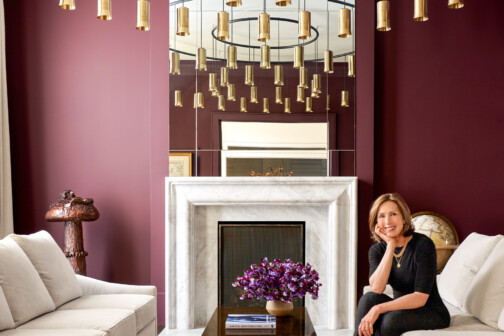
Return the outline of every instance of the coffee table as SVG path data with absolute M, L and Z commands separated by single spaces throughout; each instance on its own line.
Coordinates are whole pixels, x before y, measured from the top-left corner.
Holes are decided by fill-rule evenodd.
M 283 317 L 277 317 L 276 321 L 277 325 L 274 333 L 270 335 L 283 336 L 317 336 L 308 313 L 305 307 L 294 307 L 293 311 L 290 315 Z M 202 335 L 203 336 L 226 336 L 225 322 L 228 314 L 268 314 L 265 308 L 259 307 L 217 307 L 206 327 Z M 257 335 L 258 333 L 254 331 L 249 332 L 242 329 L 240 329 L 240 335 Z

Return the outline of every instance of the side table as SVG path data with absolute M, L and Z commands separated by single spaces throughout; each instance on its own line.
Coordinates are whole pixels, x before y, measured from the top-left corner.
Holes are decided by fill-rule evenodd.
M 293 311 L 290 315 L 283 317 L 277 317 L 277 327 L 272 331 L 263 330 L 263 334 L 269 334 L 279 336 L 317 336 L 308 313 L 305 307 L 294 307 Z M 203 336 L 221 336 L 230 335 L 230 332 L 226 333 L 225 323 L 228 314 L 269 314 L 264 307 L 221 307 L 216 308 L 202 335 Z M 249 332 L 244 329 L 239 329 L 241 335 L 253 335 L 262 334 L 261 331 L 253 330 Z M 231 333 L 236 335 L 236 329 L 232 329 Z

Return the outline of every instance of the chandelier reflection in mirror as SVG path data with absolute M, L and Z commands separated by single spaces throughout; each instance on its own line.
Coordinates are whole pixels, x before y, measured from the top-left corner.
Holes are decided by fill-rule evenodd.
M 172 67 L 170 82 L 170 151 L 192 152 L 195 176 L 245 176 L 249 171 L 264 172 L 268 165 L 275 167 L 282 166 L 295 176 L 353 176 L 355 153 L 354 131 L 355 117 L 355 36 L 354 32 L 355 0 L 325 0 L 261 1 L 245 0 L 233 2 L 224 0 L 170 0 L 170 47 Z M 261 122 L 262 135 L 257 134 L 257 128 L 241 127 L 231 141 L 224 142 L 223 122 L 233 122 L 235 129 L 241 123 L 250 126 L 255 122 Z M 189 12 L 186 30 L 192 33 L 184 35 L 178 34 L 178 22 L 176 14 L 182 6 Z M 340 97 L 348 91 L 348 109 L 335 103 L 330 107 L 329 96 Z M 178 101 L 195 99 L 194 105 L 184 106 Z M 200 66 L 201 50 L 205 50 L 205 67 Z M 285 123 L 295 123 L 299 127 L 286 129 Z M 199 94 L 204 106 L 198 99 Z

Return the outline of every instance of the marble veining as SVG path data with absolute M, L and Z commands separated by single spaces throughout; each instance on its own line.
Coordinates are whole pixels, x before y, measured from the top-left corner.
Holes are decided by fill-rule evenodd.
M 306 261 L 311 263 L 320 274 L 322 284 L 319 299 L 315 301 L 308 297 L 305 303 L 314 324 L 331 329 L 352 328 L 356 296 L 356 253 L 357 217 L 356 178 L 338 177 L 199 177 L 195 178 L 166 178 L 166 326 L 171 329 L 188 329 L 204 327 L 217 305 L 218 269 L 218 235 L 217 226 L 219 221 L 306 221 Z

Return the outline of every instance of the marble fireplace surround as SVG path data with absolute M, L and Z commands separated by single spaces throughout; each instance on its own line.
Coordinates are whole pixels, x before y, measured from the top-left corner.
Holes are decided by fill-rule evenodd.
M 306 299 L 305 304 L 315 325 L 330 329 L 345 329 L 353 327 L 356 302 L 357 206 L 357 177 L 167 177 L 165 181 L 166 193 L 166 272 L 166 328 L 171 329 L 191 329 L 205 326 L 217 305 L 218 277 L 218 221 L 305 221 L 305 258 L 320 274 L 321 287 L 318 300 Z

